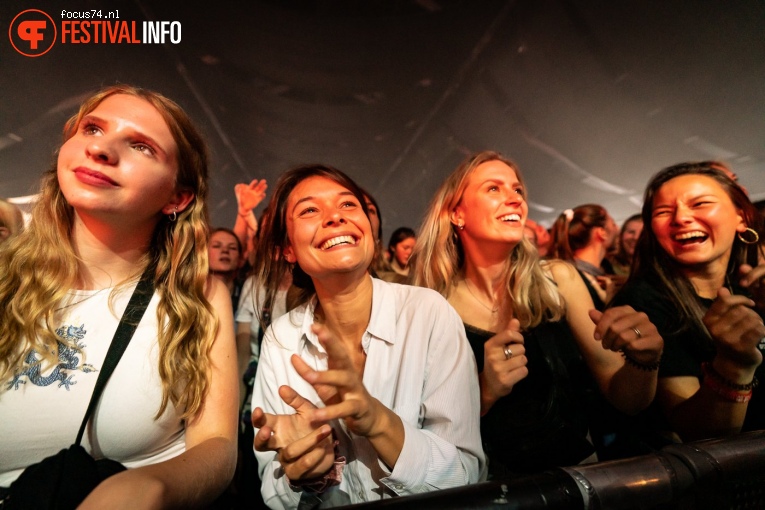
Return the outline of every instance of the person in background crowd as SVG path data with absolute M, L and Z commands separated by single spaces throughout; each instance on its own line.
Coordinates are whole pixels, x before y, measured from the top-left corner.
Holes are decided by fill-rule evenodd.
M 602 266 L 608 249 L 614 242 L 618 233 L 618 228 L 612 218 L 602 206 L 594 204 L 586 204 L 564 211 L 554 223 L 552 229 L 553 235 L 551 257 L 573 263 L 581 275 L 597 309 L 602 312 L 621 284 L 622 280 L 614 278 L 605 271 Z
M 763 234 L 762 219 L 742 189 L 711 163 L 680 163 L 664 169 L 653 177 L 646 188 L 642 213 L 644 229 L 636 250 L 632 273 L 628 282 L 614 300 L 614 304 L 628 304 L 651 318 L 665 339 L 665 349 L 660 368 L 656 401 L 666 429 L 676 432 L 685 441 L 694 440 L 765 428 L 765 395 L 755 382 L 765 377 L 762 361 L 765 350 L 763 318 L 765 310 L 765 265 L 759 263 L 762 252 L 760 240 Z
M 589 422 L 588 407 L 598 390 L 620 410 L 633 415 L 648 406 L 653 399 L 656 382 L 654 366 L 660 359 L 663 341 L 645 315 L 626 307 L 613 308 L 603 314 L 595 310 L 580 276 L 570 264 L 558 261 L 540 263 L 538 255 L 523 234 L 528 211 L 525 185 L 516 166 L 497 152 L 484 151 L 467 158 L 439 187 L 427 211 L 413 257 L 414 284 L 434 289 L 445 296 L 460 316 L 478 364 L 480 375 L 482 436 L 491 474 L 500 477 L 592 461 L 594 448 L 588 436 Z
M 238 237 L 231 229 L 220 227 L 212 231 L 209 242 L 209 256 L 210 272 L 221 280 L 229 291 L 231 297 L 233 310 L 237 310 L 243 283 L 238 277 L 240 269 L 245 261 L 243 257 L 242 246 Z
M 2 243 L 11 237 L 16 235 L 23 229 L 24 223 L 23 216 L 20 209 L 6 200 L 0 199 L 0 245 Z
M 266 198 L 267 183 L 265 179 L 254 179 L 249 184 L 241 183 L 236 185 L 234 190 L 237 201 L 237 218 L 234 226 L 233 231 L 238 238 L 242 247 L 242 260 L 250 265 L 253 265 L 252 257 L 254 256 L 255 249 L 254 244 L 256 240 L 258 228 L 258 223 L 253 210 Z
M 390 272 L 379 275 L 382 279 L 397 283 L 407 283 L 409 272 L 408 262 L 416 241 L 416 235 L 413 229 L 406 227 L 399 227 L 391 235 L 388 246 L 388 253 Z
M 427 289 L 388 283 L 370 276 L 368 271 L 374 252 L 374 238 L 362 190 L 342 172 L 322 164 L 295 168 L 281 176 L 269 206 L 258 246 L 256 274 L 273 296 L 285 272 L 292 272 L 294 284 L 302 290 L 299 306 L 271 324 L 264 337 L 252 400 L 255 442 L 265 502 L 272 508 L 329 507 L 415 494 L 481 481 L 485 467 L 479 432 L 478 380 L 475 364 L 457 314 L 441 296 Z M 269 256 L 278 251 L 283 257 Z
M 618 248 L 616 254 L 609 259 L 615 275 L 625 278 L 629 276 L 634 252 L 639 238 L 643 228 L 643 220 L 640 213 L 628 217 L 623 224 L 618 237 Z
M 87 497 L 79 509 L 204 508 L 226 488 L 234 473 L 236 454 L 236 369 L 231 302 L 225 285 L 208 275 L 207 177 L 207 146 L 186 114 L 177 104 L 155 92 L 119 84 L 102 90 L 85 100 L 78 113 L 67 122 L 55 166 L 43 175 L 41 196 L 34 208 L 29 226 L 0 251 L 0 435 L 0 486 L 8 487 L 26 467 L 56 453 L 74 442 L 115 329 L 142 273 L 154 283 L 155 292 L 125 352 L 108 381 L 83 437 L 83 447 L 96 458 L 110 458 L 129 468 L 105 479 Z
M 380 208 L 377 202 L 371 194 L 363 190 L 364 196 L 368 211 L 375 243 L 375 252 L 370 269 L 373 276 L 378 276 L 383 273 L 392 271 L 385 257 L 385 250 L 383 249 L 382 240 L 383 231 L 382 224 L 382 216 Z

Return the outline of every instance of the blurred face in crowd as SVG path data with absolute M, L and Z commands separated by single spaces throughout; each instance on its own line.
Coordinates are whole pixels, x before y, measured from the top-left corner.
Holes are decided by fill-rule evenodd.
M 642 219 L 635 219 L 628 222 L 624 227 L 621 237 L 621 243 L 626 254 L 630 257 L 634 255 L 635 248 L 643 228 L 643 223 Z
M 393 250 L 393 254 L 396 260 L 401 267 L 406 267 L 413 250 L 416 243 L 416 238 L 414 237 L 404 239 L 395 245 Z
M 238 270 L 240 266 L 241 256 L 239 249 L 239 243 L 236 237 L 230 233 L 225 231 L 218 231 L 211 235 L 209 246 L 209 258 L 210 270 L 216 272 L 230 272 Z

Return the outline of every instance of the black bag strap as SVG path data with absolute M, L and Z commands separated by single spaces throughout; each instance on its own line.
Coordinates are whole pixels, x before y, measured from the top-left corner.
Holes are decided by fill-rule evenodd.
M 141 277 L 127 305 L 107 352 L 104 363 L 99 374 L 87 409 L 74 444 L 80 445 L 87 423 L 98 402 L 106 384 L 127 347 L 154 293 L 154 265 L 150 264 Z

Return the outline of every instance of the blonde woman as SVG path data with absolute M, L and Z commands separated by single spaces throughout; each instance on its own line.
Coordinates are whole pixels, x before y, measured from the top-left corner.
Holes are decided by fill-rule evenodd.
M 523 233 L 528 213 L 525 185 L 514 163 L 489 150 L 468 158 L 442 183 L 430 205 L 415 247 L 414 284 L 435 289 L 447 298 L 462 319 L 478 363 L 481 390 L 482 436 L 492 475 L 498 476 L 578 463 L 592 455 L 593 446 L 588 440 L 587 387 L 591 374 L 601 393 L 618 408 L 635 414 L 652 402 L 656 386 L 656 369 L 661 353 L 663 341 L 645 315 L 624 307 L 598 313 L 574 267 L 563 262 L 541 264 L 536 251 Z
M 129 468 L 102 481 L 78 508 L 189 508 L 205 506 L 226 488 L 233 474 L 236 457 L 237 387 L 232 312 L 228 292 L 221 282 L 208 277 L 207 230 L 207 156 L 204 142 L 179 105 L 156 93 L 127 86 L 116 86 L 101 91 L 87 99 L 66 125 L 56 165 L 43 176 L 41 198 L 34 208 L 30 226 L 0 251 L 0 457 L 0 486 L 9 486 L 25 468 L 69 446 L 75 438 L 112 336 L 140 275 L 148 268 L 156 291 L 125 352 L 109 380 L 86 429 L 82 444 L 93 457 L 114 459 Z

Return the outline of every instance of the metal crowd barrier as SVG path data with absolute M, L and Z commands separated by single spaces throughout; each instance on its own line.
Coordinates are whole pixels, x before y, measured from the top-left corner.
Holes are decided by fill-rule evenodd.
M 454 509 L 510 509 L 527 510 L 550 509 L 613 510 L 651 509 L 736 510 L 765 509 L 765 431 L 755 431 L 725 438 L 669 446 L 654 454 L 613 461 L 555 469 L 529 476 L 488 482 L 415 496 L 383 500 L 346 508 L 405 508 L 443 510 Z

